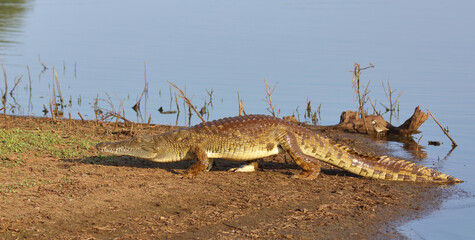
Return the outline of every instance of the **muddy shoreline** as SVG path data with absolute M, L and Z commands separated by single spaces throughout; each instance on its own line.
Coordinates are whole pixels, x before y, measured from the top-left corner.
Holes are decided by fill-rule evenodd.
M 241 163 L 220 160 L 212 170 L 193 179 L 181 179 L 180 175 L 194 161 L 185 161 L 173 163 L 157 163 L 129 157 L 115 157 L 98 154 L 92 145 L 97 142 L 120 140 L 136 135 L 160 133 L 174 128 L 169 126 L 134 124 L 133 128 L 121 124 L 74 120 L 52 120 L 48 118 L 37 118 L 0 116 L 0 130 L 10 133 L 17 128 L 31 135 L 46 133 L 68 141 L 51 144 L 58 148 L 60 153 L 79 153 L 75 155 L 49 153 L 39 148 L 24 152 L 1 152 L 0 161 L 0 238 L 13 239 L 19 238 L 60 239 L 125 239 L 232 239 L 255 238 L 278 239 L 372 239 L 405 238 L 396 231 L 402 223 L 421 217 L 439 208 L 444 199 L 455 191 L 457 187 L 428 184 L 392 182 L 362 178 L 323 164 L 322 173 L 316 181 L 304 181 L 290 178 L 291 174 L 299 172 L 298 167 L 285 154 L 264 159 L 262 170 L 252 173 L 233 173 L 225 171 Z M 368 154 L 392 155 L 391 150 L 385 149 L 364 135 L 327 131 L 320 133 Z M 0 142 L 0 149 L 6 149 L 5 142 Z

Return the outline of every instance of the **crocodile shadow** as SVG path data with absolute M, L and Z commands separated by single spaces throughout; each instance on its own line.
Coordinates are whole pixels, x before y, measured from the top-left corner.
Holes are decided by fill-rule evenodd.
M 95 156 L 90 157 L 73 159 L 61 159 L 61 161 L 77 164 L 87 164 L 105 166 L 130 167 L 131 168 L 156 168 L 163 169 L 174 174 L 179 174 L 190 167 L 196 160 L 193 159 L 174 162 L 156 162 L 149 160 L 128 156 L 107 156 L 103 157 Z M 259 169 L 256 171 L 275 171 L 285 175 L 294 175 L 290 171 L 286 172 L 278 171 L 279 170 L 300 170 L 297 164 L 290 162 L 259 161 Z M 215 159 L 214 164 L 210 171 L 228 171 L 229 169 L 238 167 L 246 163 L 245 161 L 236 161 L 221 159 Z M 322 174 L 328 175 L 360 178 L 362 177 L 336 168 L 331 169 L 323 165 L 321 169 Z

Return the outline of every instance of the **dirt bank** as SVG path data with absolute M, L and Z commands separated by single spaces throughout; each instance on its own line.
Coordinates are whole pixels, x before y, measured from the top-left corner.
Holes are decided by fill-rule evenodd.
M 240 164 L 228 161 L 218 161 L 214 169 L 191 180 L 181 179 L 180 174 L 193 162 L 159 163 L 127 157 L 100 156 L 93 147 L 96 142 L 125 139 L 137 134 L 149 134 L 162 132 L 173 128 L 168 126 L 134 125 L 132 132 L 130 126 L 97 123 L 92 121 L 77 121 L 61 120 L 54 122 L 50 119 L 0 116 L 0 128 L 6 138 L 0 141 L 0 238 L 83 239 L 164 239 L 240 239 L 247 238 L 286 239 L 364 239 L 401 237 L 394 229 L 402 222 L 419 217 L 437 208 L 453 188 L 426 184 L 402 183 L 374 180 L 358 177 L 324 165 L 322 174 L 317 181 L 305 181 L 289 178 L 290 175 L 300 171 L 288 156 L 282 155 L 264 159 L 263 170 L 252 173 L 232 173 L 225 170 Z M 361 135 L 350 135 L 332 132 L 325 134 L 367 153 L 392 154 Z M 26 137 L 10 144 L 10 139 L 22 136 Z

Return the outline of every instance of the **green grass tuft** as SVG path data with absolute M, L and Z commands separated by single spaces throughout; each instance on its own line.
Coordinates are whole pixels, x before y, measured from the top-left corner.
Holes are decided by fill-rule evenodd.
M 24 130 L 17 128 L 8 130 L 0 129 L 0 165 L 9 166 L 13 167 L 21 163 L 22 156 L 27 153 L 32 152 L 37 156 L 51 156 L 59 158 L 76 158 L 85 155 L 88 149 L 95 145 L 97 142 L 91 140 L 76 138 L 78 137 L 64 137 L 58 134 L 46 131 L 34 130 Z M 7 157 L 13 155 L 15 156 L 15 160 L 12 160 Z

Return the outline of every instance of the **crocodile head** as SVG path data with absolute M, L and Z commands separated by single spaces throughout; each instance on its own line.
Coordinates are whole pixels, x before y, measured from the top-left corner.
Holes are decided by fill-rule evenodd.
M 154 146 L 154 142 L 153 138 L 147 137 L 137 137 L 126 140 L 117 142 L 103 142 L 96 145 L 97 149 L 102 152 L 109 153 L 117 155 L 127 155 L 147 159 L 153 159 L 158 155 Z

